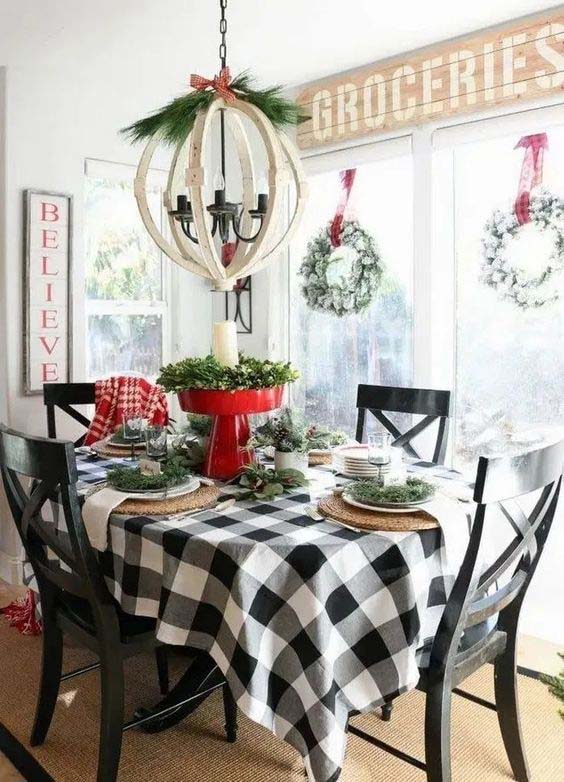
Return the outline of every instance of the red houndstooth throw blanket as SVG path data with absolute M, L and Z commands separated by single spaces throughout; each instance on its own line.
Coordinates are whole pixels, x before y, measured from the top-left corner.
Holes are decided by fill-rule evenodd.
M 165 394 L 161 389 L 143 378 L 123 376 L 117 376 L 95 382 L 95 414 L 84 441 L 86 446 L 105 438 L 112 434 L 126 419 L 139 417 L 148 420 L 153 424 L 168 425 L 168 407 Z

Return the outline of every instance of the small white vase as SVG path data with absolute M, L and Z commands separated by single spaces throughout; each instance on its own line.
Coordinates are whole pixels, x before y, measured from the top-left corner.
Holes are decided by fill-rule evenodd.
M 274 454 L 274 464 L 275 470 L 292 469 L 299 470 L 305 474 L 308 468 L 308 454 L 300 452 L 283 452 L 276 450 Z

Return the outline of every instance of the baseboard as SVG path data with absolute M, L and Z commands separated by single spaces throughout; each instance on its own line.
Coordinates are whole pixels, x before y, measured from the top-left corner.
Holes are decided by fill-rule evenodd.
M 0 550 L 0 579 L 9 584 L 14 585 L 21 585 L 23 576 L 22 562 L 18 556 L 9 555 L 5 552 Z
M 10 732 L 7 728 L 0 723 L 0 752 L 6 757 L 22 776 L 25 782 L 54 782 L 53 778 L 37 761 L 27 750 Z

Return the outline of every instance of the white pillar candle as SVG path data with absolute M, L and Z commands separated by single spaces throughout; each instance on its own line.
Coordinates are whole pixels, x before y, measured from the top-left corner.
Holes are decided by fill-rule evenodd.
M 239 363 L 236 322 L 232 321 L 223 321 L 213 323 L 212 351 L 214 356 L 220 363 L 230 367 L 236 366 Z

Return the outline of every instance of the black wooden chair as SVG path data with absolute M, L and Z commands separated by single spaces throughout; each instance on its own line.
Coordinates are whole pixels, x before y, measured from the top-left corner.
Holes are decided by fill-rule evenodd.
M 77 422 L 88 428 L 91 422 L 86 416 L 73 406 L 95 404 L 95 383 L 49 383 L 43 385 L 43 398 L 47 414 L 47 424 L 48 438 L 57 438 L 56 423 L 56 409 L 58 408 Z M 82 446 L 85 437 L 85 433 L 74 442 L 75 447 Z
M 357 405 L 358 412 L 356 438 L 358 442 L 364 442 L 366 430 L 366 411 L 370 412 L 394 438 L 393 446 L 402 448 L 409 456 L 419 459 L 421 458 L 411 443 L 414 438 L 438 420 L 438 431 L 432 459 L 433 463 L 444 464 L 451 407 L 451 392 L 447 390 L 439 390 L 395 387 L 359 384 L 357 394 Z M 403 434 L 398 429 L 384 412 L 393 412 L 425 416 L 425 417 Z
M 530 782 L 531 778 L 526 759 L 519 719 L 516 667 L 518 623 L 522 605 L 541 556 L 552 524 L 560 493 L 564 460 L 564 441 L 520 456 L 479 460 L 474 498 L 477 506 L 469 543 L 462 566 L 446 605 L 437 633 L 430 649 L 429 663 L 421 671 L 420 689 L 426 692 L 425 739 L 426 762 L 413 758 L 351 725 L 350 732 L 426 771 L 428 782 L 451 782 L 450 736 L 452 693 L 496 711 L 505 747 L 515 779 L 519 782 Z M 481 556 L 487 546 L 484 534 L 488 524 L 498 525 L 504 519 L 508 522 L 512 540 L 501 554 L 483 573 L 480 566 Z M 458 688 L 464 680 L 486 663 L 494 663 L 495 703 L 490 703 Z M 529 516 L 523 511 L 518 499 L 540 490 L 540 496 Z
M 42 608 L 43 628 L 43 649 L 41 681 L 35 718 L 31 736 L 31 746 L 43 744 L 50 726 L 61 681 L 97 668 L 101 670 L 101 713 L 98 782 L 115 782 L 121 752 L 122 732 L 146 720 L 138 719 L 123 725 L 124 697 L 123 661 L 128 657 L 147 650 L 156 649 L 161 690 L 165 690 L 166 660 L 159 655 L 165 648 L 155 638 L 155 619 L 134 616 L 123 612 L 108 590 L 96 553 L 91 547 L 82 521 L 76 487 L 77 473 L 73 443 L 27 436 L 0 425 L 0 467 L 9 505 L 27 555 L 36 576 Z M 62 676 L 63 632 L 68 632 L 75 641 L 93 651 L 100 661 Z M 58 496 L 67 530 L 59 530 L 42 516 L 43 505 Z M 226 698 L 226 729 L 229 740 L 233 740 L 236 729 L 232 698 Z M 22 477 L 32 480 L 25 489 Z

